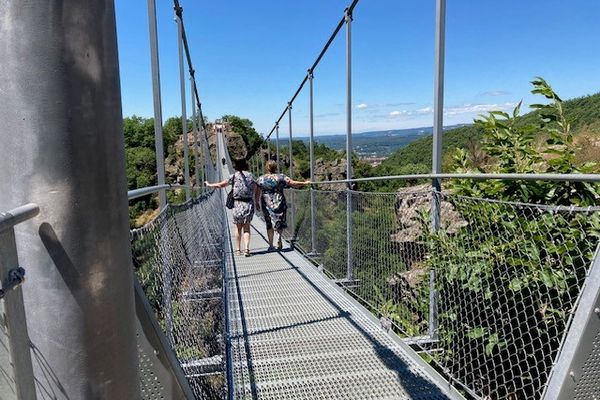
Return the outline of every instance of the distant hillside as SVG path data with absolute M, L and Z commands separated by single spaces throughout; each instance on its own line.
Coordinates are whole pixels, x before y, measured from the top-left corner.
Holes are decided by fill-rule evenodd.
M 432 163 L 432 135 L 420 138 L 395 152 L 380 165 L 381 172 L 389 173 L 404 168 L 417 165 L 426 167 L 429 171 Z M 572 128 L 576 134 L 590 126 L 600 123 L 600 93 L 568 100 L 563 103 L 565 113 L 571 122 Z M 482 135 L 481 130 L 472 124 L 450 130 L 444 132 L 443 143 L 444 154 L 448 154 L 449 150 L 460 147 L 464 148 L 468 146 L 470 142 L 480 142 Z M 533 111 L 522 116 L 520 120 L 521 124 L 528 124 L 538 122 L 538 111 Z
M 419 128 L 402 129 L 379 131 L 372 131 L 353 134 L 353 149 L 360 157 L 371 156 L 387 156 L 412 142 L 432 133 L 432 127 L 423 127 Z M 346 136 L 341 133 L 336 135 L 323 135 L 314 137 L 316 142 L 338 151 L 343 151 L 346 147 Z M 304 137 L 299 139 L 308 144 L 310 138 Z M 453 125 L 444 128 L 449 129 L 455 128 L 459 125 Z

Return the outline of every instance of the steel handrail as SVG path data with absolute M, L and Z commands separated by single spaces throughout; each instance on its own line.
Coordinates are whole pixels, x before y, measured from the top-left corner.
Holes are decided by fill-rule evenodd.
M 143 196 L 156 193 L 162 190 L 167 190 L 184 189 L 189 188 L 192 190 L 197 189 L 197 187 L 187 185 L 173 184 L 164 184 L 162 185 L 158 185 L 135 189 L 128 191 L 128 200 L 132 200 Z
M 34 217 L 38 215 L 40 210 L 38 205 L 30 203 L 5 212 L 0 212 L 0 232 L 3 232 L 14 227 L 16 225 Z
M 405 175 L 383 176 L 359 178 L 350 179 L 312 182 L 313 185 L 337 184 L 343 184 L 361 182 L 395 180 L 432 179 L 462 179 L 485 180 L 510 180 L 515 181 L 519 180 L 528 181 L 551 181 L 574 182 L 589 182 L 600 183 L 600 174 L 541 174 L 497 173 L 433 173 L 429 174 L 417 174 Z

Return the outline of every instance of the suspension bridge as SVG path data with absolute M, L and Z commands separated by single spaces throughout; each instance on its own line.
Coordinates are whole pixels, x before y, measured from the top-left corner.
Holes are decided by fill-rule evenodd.
M 443 90 L 445 0 L 436 0 L 436 57 L 433 165 L 432 174 L 352 179 L 352 85 L 351 28 L 358 0 L 350 4 L 266 138 L 267 148 L 250 160 L 255 174 L 260 174 L 267 155 L 281 166 L 279 128 L 287 114 L 289 135 L 289 174 L 293 175 L 293 105 L 302 90 L 309 90 L 310 174 L 314 182 L 313 109 L 314 72 L 339 33 L 345 30 L 346 49 L 347 179 L 314 183 L 310 190 L 287 189 L 289 227 L 284 233 L 286 244 L 281 252 L 268 251 L 265 223 L 256 217 L 252 224 L 251 258 L 234 255 L 230 212 L 225 209 L 223 192 L 204 189 L 200 182 L 228 179 L 233 169 L 221 122 L 208 126 L 203 114 L 180 2 L 174 1 L 178 35 L 185 181 L 180 185 L 165 183 L 158 46 L 154 0 L 148 1 L 154 96 L 157 185 L 126 191 L 119 87 L 113 2 L 64 0 L 44 10 L 31 1 L 3 5 L 4 22 L 0 26 L 1 92 L 13 101 L 0 110 L 2 146 L 0 196 L 0 260 L 2 323 L 0 331 L 0 398 L 7 399 L 397 399 L 596 399 L 600 390 L 600 254 L 600 207 L 531 204 L 461 196 L 443 190 L 443 179 L 543 181 L 599 183 L 599 176 L 580 174 L 442 174 Z M 127 201 L 158 194 L 159 214 L 141 228 L 128 229 Z M 389 194 L 354 191 L 352 184 L 367 180 L 404 180 L 419 178 L 433 183 Z M 189 148 L 185 78 L 186 65 L 191 84 L 193 149 Z M 185 202 L 167 202 L 168 190 L 183 190 Z M 190 174 L 189 153 L 194 155 L 194 175 Z

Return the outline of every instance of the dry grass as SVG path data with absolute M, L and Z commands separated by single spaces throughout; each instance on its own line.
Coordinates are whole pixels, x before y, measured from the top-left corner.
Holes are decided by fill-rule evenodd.
M 159 214 L 159 210 L 157 209 L 153 210 L 151 209 L 146 211 L 135 219 L 134 224 L 134 228 L 138 228 L 143 226 L 152 220 Z
M 595 169 L 596 172 L 600 171 L 600 121 L 587 125 L 583 125 L 575 131 L 575 142 L 578 148 L 576 155 L 576 160 L 577 164 L 582 165 L 586 163 L 593 162 L 599 164 Z

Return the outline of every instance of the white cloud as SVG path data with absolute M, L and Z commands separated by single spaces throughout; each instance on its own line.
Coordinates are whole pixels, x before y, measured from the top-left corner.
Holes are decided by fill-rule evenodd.
M 389 117 L 394 118 L 410 114 L 410 112 L 405 110 L 399 111 L 396 110 L 389 113 Z
M 478 114 L 496 110 L 506 111 L 515 107 L 515 103 L 510 103 L 497 104 L 466 104 L 448 107 L 444 109 L 444 115 L 449 116 L 468 114 Z M 412 118 L 419 116 L 431 115 L 434 111 L 433 107 L 428 106 L 414 110 L 395 110 L 387 114 L 387 118 L 407 117 Z M 384 117 L 386 115 L 379 115 L 378 118 Z
M 433 112 L 433 108 L 431 107 L 426 107 L 416 110 L 417 115 L 418 114 L 428 114 Z
M 506 91 L 500 90 L 496 90 L 494 91 L 488 91 L 479 93 L 480 96 L 491 96 L 493 97 L 510 95 L 513 93 Z
M 337 112 L 329 112 L 331 113 L 327 113 L 319 114 L 315 115 L 315 118 L 326 118 L 335 117 L 341 115 L 341 113 Z
M 474 113 L 481 113 L 498 110 L 503 111 L 508 110 L 514 108 L 516 104 L 507 102 L 502 104 L 466 104 L 458 106 L 449 107 L 444 109 L 444 115 L 452 115 Z
M 364 109 L 368 107 L 368 105 L 364 103 L 363 103 L 356 105 L 356 108 L 359 109 Z
M 384 105 L 387 107 L 396 107 L 400 106 L 415 105 L 415 103 L 413 102 L 399 102 L 397 103 L 388 103 Z
M 444 115 L 450 115 L 469 114 L 482 113 L 497 110 L 505 111 L 514 108 L 516 104 L 507 102 L 502 104 L 466 104 L 448 107 L 444 108 Z M 399 111 L 393 111 L 388 115 L 391 117 L 421 115 L 432 114 L 434 111 L 432 107 L 429 106 L 415 110 L 405 111 L 407 110 Z

